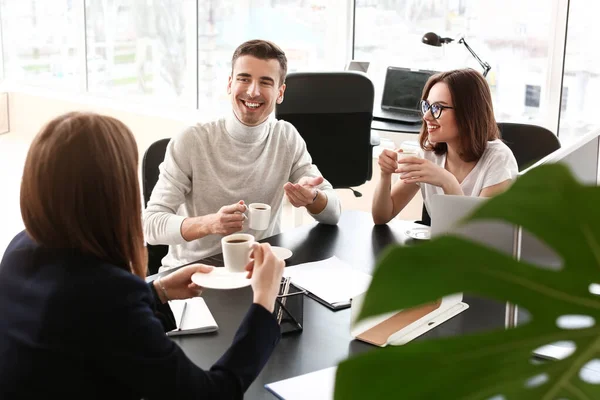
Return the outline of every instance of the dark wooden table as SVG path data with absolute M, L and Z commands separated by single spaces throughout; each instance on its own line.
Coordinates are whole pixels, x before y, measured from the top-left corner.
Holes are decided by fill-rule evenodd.
M 376 351 L 380 348 L 352 339 L 350 335 L 350 310 L 333 311 L 304 295 L 303 333 L 284 335 L 263 371 L 248 390 L 245 399 L 275 399 L 264 387 L 265 384 L 333 366 L 350 356 L 367 351 Z M 419 245 L 403 233 L 412 223 L 395 220 L 387 225 L 375 226 L 369 213 L 357 211 L 345 211 L 337 227 L 315 223 L 290 230 L 264 240 L 276 246 L 286 247 L 293 251 L 293 256 L 286 261 L 288 266 L 327 258 L 335 255 L 354 267 L 370 273 L 378 256 L 385 247 L 392 244 Z M 228 348 L 241 321 L 252 301 L 252 292 L 250 287 L 234 290 L 205 290 L 203 296 L 219 327 L 217 332 L 209 334 L 182 336 L 173 339 L 196 364 L 205 369 L 209 368 Z M 470 305 L 469 309 L 422 336 L 416 340 L 504 328 L 505 305 L 494 301 L 465 295 L 464 301 Z M 217 266 L 221 261 L 220 255 L 199 261 Z M 149 276 L 148 282 L 166 273 Z M 403 290 L 400 283 L 397 290 Z

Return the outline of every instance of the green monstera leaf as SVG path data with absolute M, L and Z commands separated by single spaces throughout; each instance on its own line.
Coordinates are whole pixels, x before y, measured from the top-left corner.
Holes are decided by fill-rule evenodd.
M 553 270 L 518 261 L 492 249 L 455 236 L 443 236 L 422 245 L 388 248 L 380 259 L 364 301 L 361 318 L 423 304 L 453 293 L 463 292 L 518 304 L 533 314 L 529 322 L 517 328 L 441 339 L 416 341 L 400 347 L 388 347 L 357 356 L 341 363 L 337 370 L 335 399 L 600 399 L 600 386 L 581 380 L 580 371 L 591 361 L 600 359 L 600 297 L 590 292 L 590 285 L 600 282 L 600 188 L 582 185 L 575 180 L 568 169 L 561 165 L 547 165 L 534 169 L 517 180 L 508 191 L 485 202 L 469 219 L 503 220 L 522 227 L 552 248 L 563 261 L 562 268 Z M 535 363 L 531 361 L 531 352 L 540 346 L 562 340 L 573 341 L 577 347 L 576 351 L 564 360 Z M 594 319 L 591 327 L 567 330 L 556 325 L 559 318 L 568 315 L 584 315 Z

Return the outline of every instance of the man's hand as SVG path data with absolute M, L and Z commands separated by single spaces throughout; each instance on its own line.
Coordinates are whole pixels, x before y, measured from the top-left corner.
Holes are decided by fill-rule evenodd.
M 313 204 L 315 197 L 318 193 L 316 186 L 320 185 L 325 179 L 321 176 L 317 177 L 303 177 L 296 184 L 289 182 L 286 183 L 283 188 L 291 204 L 295 207 L 305 207 Z
M 181 233 L 183 238 L 187 241 L 196 240 L 212 234 L 217 234 L 225 236 L 242 230 L 243 224 L 246 217 L 244 213 L 247 209 L 243 199 L 237 203 L 221 207 L 217 213 L 202 216 L 185 218 L 181 226 Z
M 209 232 L 212 234 L 228 235 L 242 230 L 244 220 L 246 219 L 245 212 L 247 208 L 243 200 L 241 200 L 237 203 L 221 207 L 217 213 L 207 216 L 208 228 Z

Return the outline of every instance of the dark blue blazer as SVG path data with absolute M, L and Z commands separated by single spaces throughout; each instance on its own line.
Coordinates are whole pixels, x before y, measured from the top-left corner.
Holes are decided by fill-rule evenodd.
M 38 245 L 23 232 L 15 237 L 8 247 L 0 264 L 0 400 L 58 397 L 62 399 L 239 399 L 262 369 L 280 338 L 280 331 L 275 319 L 266 309 L 255 304 L 250 307 L 229 349 L 208 372 L 195 365 L 165 333 L 165 327 L 169 328 L 169 315 L 161 321 L 152 289 L 143 280 L 126 270 L 72 250 L 47 249 Z

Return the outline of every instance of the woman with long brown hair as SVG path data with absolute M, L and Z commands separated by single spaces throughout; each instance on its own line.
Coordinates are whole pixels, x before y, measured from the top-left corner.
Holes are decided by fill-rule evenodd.
M 165 332 L 176 327 L 167 301 L 199 295 L 201 289 L 190 281 L 194 272 L 210 273 L 212 267 L 201 265 L 186 266 L 150 284 L 146 284 L 146 256 L 141 221 L 141 200 L 137 169 L 138 152 L 134 137 L 126 126 L 116 119 L 91 113 L 67 113 L 49 122 L 34 139 L 27 156 L 21 186 L 21 212 L 26 229 L 15 237 L 8 247 L 0 265 L 0 399 L 47 397 L 55 394 L 62 398 L 240 398 L 263 367 L 279 339 L 279 328 L 272 314 L 284 263 L 273 255 L 268 244 L 255 246 L 254 260 L 248 267 L 254 293 L 254 300 L 231 348 L 209 371 L 204 371 L 191 362 Z
M 436 74 L 429 79 L 424 88 L 420 105 L 423 116 L 423 122 L 419 138 L 420 148 L 416 156 L 405 155 L 398 162 L 398 150 L 383 150 L 378 161 L 381 171 L 381 178 L 376 187 L 372 208 L 372 216 L 376 224 L 385 224 L 397 215 L 420 190 L 426 207 L 432 195 L 443 194 L 490 197 L 507 189 L 518 172 L 517 162 L 511 150 L 502 142 L 494 115 L 490 89 L 484 77 L 474 69 L 461 69 Z M 392 173 L 399 173 L 399 181 L 392 187 Z

